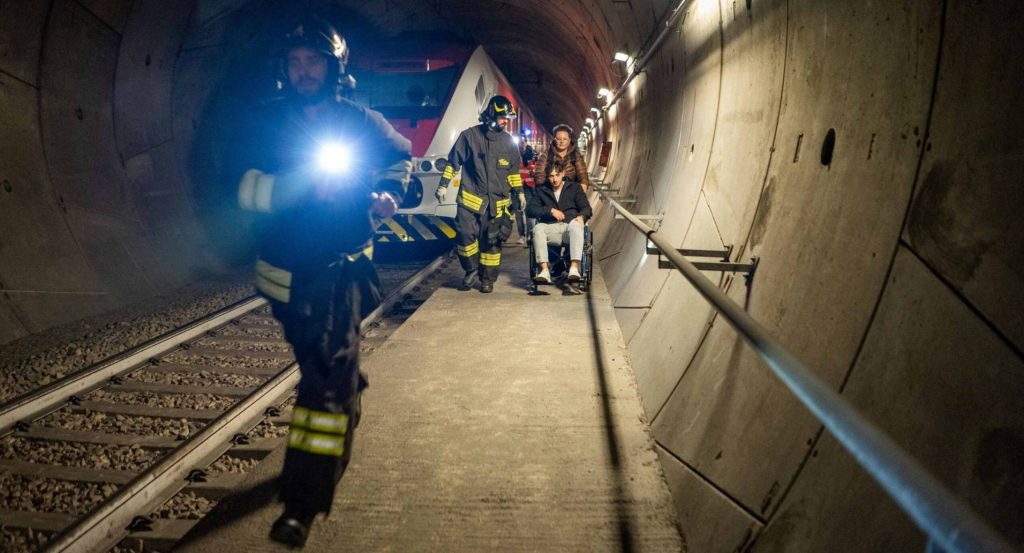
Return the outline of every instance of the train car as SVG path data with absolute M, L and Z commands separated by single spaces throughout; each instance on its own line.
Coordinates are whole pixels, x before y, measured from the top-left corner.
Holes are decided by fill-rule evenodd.
M 399 38 L 362 50 L 371 54 L 353 60 L 349 71 L 356 78 L 356 86 L 351 95 L 354 100 L 382 113 L 397 130 L 412 142 L 413 170 L 409 193 L 395 216 L 382 221 L 376 232 L 375 241 L 379 244 L 416 242 L 426 240 L 449 240 L 455 237 L 456 194 L 449 193 L 445 203 L 439 205 L 433 195 L 446 164 L 446 157 L 461 131 L 479 123 L 478 116 L 489 98 L 496 94 L 505 95 L 513 101 L 519 114 L 508 130 L 518 142 L 523 135 L 534 141 L 544 136 L 532 114 L 482 47 L 453 41 Z M 451 185 L 457 189 L 461 180 L 457 174 Z

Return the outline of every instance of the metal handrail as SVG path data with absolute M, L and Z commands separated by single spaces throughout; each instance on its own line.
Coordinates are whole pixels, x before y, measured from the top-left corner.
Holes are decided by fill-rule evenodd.
M 661 250 L 683 275 L 714 308 L 719 311 L 794 395 L 804 404 L 927 535 L 944 551 L 951 553 L 1016 553 L 1015 549 L 879 428 L 872 423 L 845 399 L 821 380 L 754 319 L 707 278 L 670 243 L 599 189 L 602 198 Z

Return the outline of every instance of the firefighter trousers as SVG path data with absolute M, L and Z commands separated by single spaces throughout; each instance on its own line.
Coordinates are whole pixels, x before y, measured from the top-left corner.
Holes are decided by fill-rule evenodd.
M 502 243 L 511 235 L 512 220 L 506 206 L 505 211 L 500 211 L 498 216 L 491 216 L 486 206 L 481 212 L 476 212 L 460 205 L 456 216 L 457 248 L 460 263 L 465 272 L 479 271 L 480 280 L 493 283 L 496 279 L 500 268 Z
M 289 302 L 271 301 L 274 316 L 281 322 L 287 341 L 291 344 L 301 372 L 282 474 L 279 481 L 281 498 L 287 508 L 309 513 L 329 512 L 337 483 L 341 478 L 350 459 L 354 433 L 360 414 L 359 396 L 368 383 L 358 367 L 361 320 L 379 304 L 379 282 L 370 260 L 365 257 L 333 265 L 303 283 L 293 282 Z

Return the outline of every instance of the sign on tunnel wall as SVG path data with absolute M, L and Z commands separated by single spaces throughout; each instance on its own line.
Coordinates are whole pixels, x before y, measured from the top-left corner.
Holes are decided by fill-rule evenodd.
M 598 165 L 601 167 L 607 167 L 611 149 L 612 145 L 611 141 L 607 141 L 603 143 L 600 153 Z

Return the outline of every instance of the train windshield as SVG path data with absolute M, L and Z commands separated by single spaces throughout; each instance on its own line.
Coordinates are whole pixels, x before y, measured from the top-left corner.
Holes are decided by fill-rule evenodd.
M 435 119 L 441 117 L 453 82 L 459 72 L 458 66 L 451 66 L 431 71 L 409 72 L 360 72 L 356 74 L 357 84 L 353 97 L 358 102 L 380 112 L 388 119 Z

